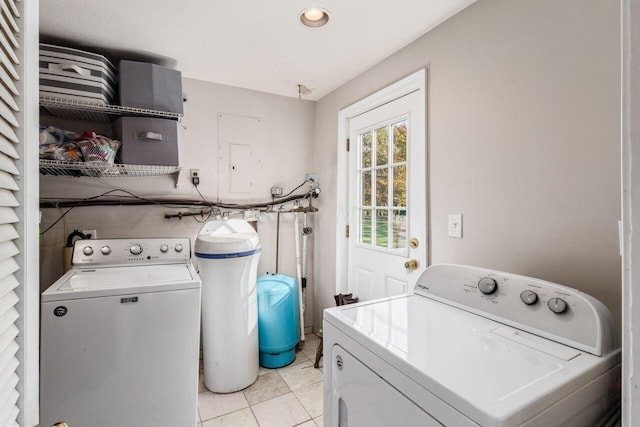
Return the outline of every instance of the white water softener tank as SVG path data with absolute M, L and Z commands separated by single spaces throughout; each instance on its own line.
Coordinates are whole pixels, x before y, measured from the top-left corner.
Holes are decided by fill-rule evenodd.
M 247 221 L 235 219 L 208 221 L 201 230 L 195 244 L 195 254 L 197 258 L 202 285 L 202 324 L 204 385 L 211 391 L 221 393 L 230 393 L 249 387 L 257 378 L 259 366 L 257 303 L 257 269 L 260 252 L 260 245 L 257 233 Z

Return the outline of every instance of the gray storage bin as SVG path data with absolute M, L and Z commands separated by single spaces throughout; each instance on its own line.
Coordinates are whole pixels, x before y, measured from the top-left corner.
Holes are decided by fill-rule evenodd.
M 148 165 L 179 166 L 178 128 L 179 122 L 167 119 L 140 117 L 121 117 L 114 122 L 114 137 L 122 142 L 118 157 L 119 161 L 125 164 Z
M 180 71 L 175 70 L 149 63 L 125 60 L 121 60 L 119 71 L 119 85 L 120 105 L 125 106 L 171 112 L 183 114 L 183 97 Z

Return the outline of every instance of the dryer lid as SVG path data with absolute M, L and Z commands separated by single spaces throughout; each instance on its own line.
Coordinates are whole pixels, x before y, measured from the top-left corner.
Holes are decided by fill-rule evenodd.
M 410 378 L 474 420 L 483 419 L 505 419 L 516 416 L 534 402 L 543 405 L 550 404 L 567 384 L 593 378 L 612 367 L 612 360 L 619 357 L 619 350 L 604 357 L 598 357 L 439 302 L 417 295 L 410 295 L 348 306 L 332 308 L 325 311 L 325 320 Z M 398 378 L 384 378 L 393 384 Z

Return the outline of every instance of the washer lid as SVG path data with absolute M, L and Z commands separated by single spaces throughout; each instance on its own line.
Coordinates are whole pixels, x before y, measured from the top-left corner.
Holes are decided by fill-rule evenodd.
M 259 252 L 260 245 L 258 235 L 251 225 L 247 221 L 236 219 L 230 219 L 226 220 L 216 220 L 206 223 L 201 230 L 197 238 L 195 245 L 195 256 L 202 258 L 209 258 L 209 255 L 224 255 L 247 256 Z
M 418 295 L 412 295 L 355 305 L 332 308 L 325 311 L 325 321 L 331 324 L 403 373 L 407 377 L 384 378 L 395 386 L 394 381 L 406 381 L 410 378 L 476 422 L 484 425 L 491 420 L 517 420 L 519 424 L 573 390 L 611 368 L 619 358 L 619 349 L 604 357 L 598 357 Z M 348 344 L 337 342 L 349 351 Z
M 200 279 L 192 266 L 183 264 L 171 264 L 167 265 L 116 267 L 78 270 L 73 268 L 63 276 L 50 287 L 42 293 L 42 302 L 95 297 L 187 289 L 200 288 Z

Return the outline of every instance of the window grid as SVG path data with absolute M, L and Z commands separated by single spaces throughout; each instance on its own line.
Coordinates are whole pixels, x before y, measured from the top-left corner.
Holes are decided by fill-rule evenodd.
M 397 121 L 393 121 L 360 133 L 358 140 L 359 158 L 358 162 L 359 192 L 358 196 L 360 229 L 359 234 L 359 243 L 376 248 L 396 251 L 407 248 L 407 238 L 396 238 L 396 227 L 400 226 L 402 222 L 395 219 L 404 216 L 406 225 L 407 210 L 406 201 L 404 206 L 397 206 L 394 202 L 395 178 L 394 173 L 404 166 L 405 170 L 405 181 L 408 166 L 406 152 L 406 139 L 405 143 L 405 153 L 403 161 L 396 161 L 394 130 L 395 126 L 404 126 L 406 135 L 407 119 Z M 379 171 L 386 171 L 387 176 L 386 183 L 386 204 L 379 203 L 378 188 Z M 379 151 L 378 140 L 379 132 L 386 132 L 386 163 L 377 165 Z M 377 233 L 380 216 L 386 217 L 386 236 L 382 237 Z M 405 182 L 405 196 L 406 194 L 406 180 Z M 369 191 L 367 196 L 367 186 Z

